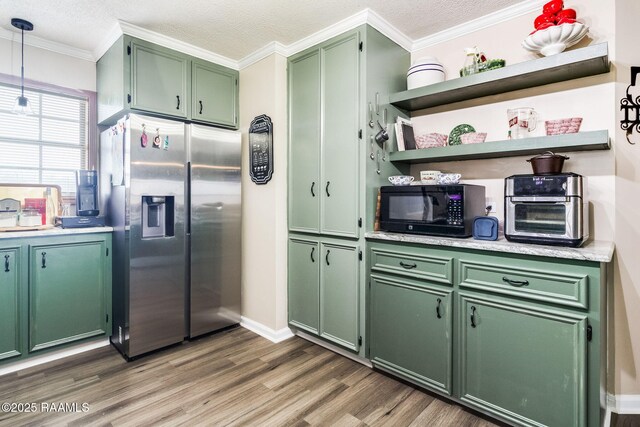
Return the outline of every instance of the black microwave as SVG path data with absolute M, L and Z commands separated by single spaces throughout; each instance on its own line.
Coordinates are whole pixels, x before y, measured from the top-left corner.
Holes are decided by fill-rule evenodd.
M 380 230 L 384 231 L 456 237 L 468 237 L 472 235 L 472 225 L 474 216 L 485 215 L 485 186 L 458 184 L 451 185 L 421 185 L 399 186 L 384 186 L 380 188 Z

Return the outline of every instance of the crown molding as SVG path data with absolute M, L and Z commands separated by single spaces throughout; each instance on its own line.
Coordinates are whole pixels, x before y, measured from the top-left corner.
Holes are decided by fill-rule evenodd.
M 169 37 L 153 31 L 148 30 L 138 26 L 119 20 L 119 25 L 123 33 L 162 46 L 208 61 L 233 69 L 238 70 L 239 62 L 185 42 Z
M 95 60 L 92 52 L 74 47 L 65 44 L 52 41 L 28 34 L 25 38 L 25 45 L 63 54 L 69 56 L 80 59 L 95 62 Z M 0 28 L 0 38 L 6 39 L 20 44 L 20 33 Z
M 412 39 L 403 33 L 371 9 L 367 9 L 367 23 L 384 35 L 408 51 L 411 52 L 414 43 Z
M 542 6 L 549 0 L 527 0 L 472 20 L 419 39 L 414 42 L 410 50 L 414 52 L 418 50 L 451 40 L 500 23 L 535 11 L 540 11 Z
M 285 57 L 289 56 L 288 52 L 287 47 L 280 43 L 275 41 L 266 45 L 262 48 L 250 54 L 238 61 L 238 69 L 242 70 L 243 69 L 258 62 L 263 59 L 273 54 L 278 54 Z
M 95 61 L 99 60 L 107 51 L 118 39 L 123 33 L 119 23 L 116 23 L 112 28 L 106 35 L 102 40 L 100 44 L 95 48 L 93 52 L 93 56 Z

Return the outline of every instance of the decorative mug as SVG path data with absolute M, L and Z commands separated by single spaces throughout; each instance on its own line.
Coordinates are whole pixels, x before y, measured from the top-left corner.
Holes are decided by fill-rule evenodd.
M 424 171 L 420 171 L 420 178 L 422 183 L 425 184 L 436 184 L 438 177 L 439 176 L 441 172 L 436 170 L 426 170 Z
M 536 129 L 538 115 L 533 108 L 526 107 L 524 108 L 508 109 L 509 130 L 511 139 L 519 139 L 528 137 L 530 132 Z
M 438 175 L 437 182 L 440 185 L 458 184 L 461 178 L 461 174 L 457 173 L 442 173 Z
M 388 177 L 389 182 L 393 185 L 397 186 L 410 185 L 411 182 L 413 182 L 414 178 L 413 176 L 398 175 L 396 176 L 392 176 Z

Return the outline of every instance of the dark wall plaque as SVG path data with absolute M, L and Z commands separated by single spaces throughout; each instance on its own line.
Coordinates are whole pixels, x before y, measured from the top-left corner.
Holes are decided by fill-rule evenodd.
M 273 175 L 273 126 L 270 117 L 266 115 L 261 115 L 254 118 L 249 127 L 249 136 L 250 176 L 253 182 L 259 185 L 268 183 Z

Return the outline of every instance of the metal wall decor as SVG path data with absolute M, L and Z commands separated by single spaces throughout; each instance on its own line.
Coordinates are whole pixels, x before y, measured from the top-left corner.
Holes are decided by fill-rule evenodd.
M 261 115 L 254 118 L 249 127 L 249 143 L 250 169 L 249 171 L 252 181 L 258 185 L 262 185 L 269 182 L 273 173 L 273 126 L 270 117 L 266 115 Z
M 635 145 L 635 142 L 631 141 L 630 137 L 635 127 L 636 132 L 640 134 L 640 86 L 636 86 L 636 82 L 637 78 L 640 73 L 640 67 L 634 65 L 631 69 L 631 83 L 628 87 L 626 93 L 626 97 L 621 99 L 620 103 L 622 112 L 624 110 L 624 117 L 621 121 L 621 129 L 626 131 L 626 139 L 630 144 Z

